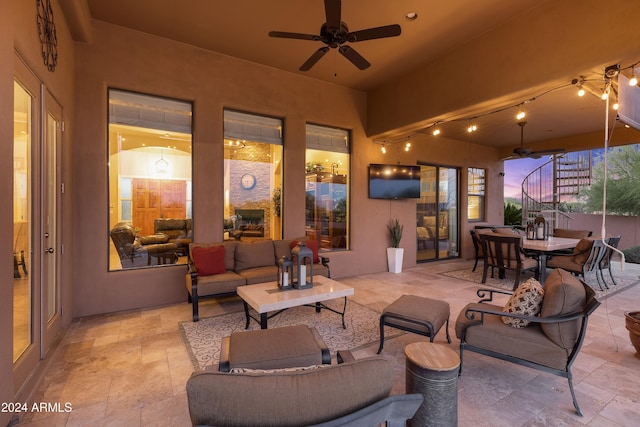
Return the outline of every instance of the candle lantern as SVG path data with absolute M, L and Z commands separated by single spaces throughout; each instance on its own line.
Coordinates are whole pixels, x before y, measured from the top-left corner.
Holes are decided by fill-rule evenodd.
M 285 290 L 292 289 L 293 279 L 293 263 L 290 259 L 283 256 L 283 257 L 278 260 L 278 271 L 277 284 L 280 289 Z
M 533 223 L 534 222 L 528 221 L 526 231 L 526 235 L 527 239 L 532 240 L 534 240 L 536 236 L 536 230 Z
M 297 289 L 305 289 L 313 287 L 313 274 L 312 270 L 313 266 L 313 252 L 308 248 L 304 242 L 301 242 L 291 251 L 296 269 L 296 274 L 293 283 L 293 287 Z
M 546 240 L 548 237 L 548 227 L 547 223 L 543 217 L 537 217 L 534 222 L 535 232 L 535 239 L 538 240 Z

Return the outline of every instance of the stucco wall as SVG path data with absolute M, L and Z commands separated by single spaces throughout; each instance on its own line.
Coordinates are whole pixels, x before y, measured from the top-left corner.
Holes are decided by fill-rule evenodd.
M 93 40 L 91 44 L 77 43 L 76 94 L 77 115 L 74 175 L 77 183 L 73 197 L 78 218 L 74 225 L 77 254 L 73 271 L 75 287 L 74 315 L 79 316 L 143 306 L 149 306 L 186 300 L 183 265 L 140 271 L 107 272 L 107 213 L 106 124 L 107 88 L 112 87 L 191 101 L 194 105 L 193 187 L 195 241 L 218 241 L 222 240 L 223 200 L 222 165 L 223 150 L 222 111 L 226 108 L 284 118 L 284 164 L 283 209 L 284 238 L 293 238 L 304 234 L 304 202 L 305 122 L 311 122 L 352 130 L 351 201 L 351 251 L 331 254 L 332 275 L 341 277 L 386 270 L 387 222 L 396 217 L 409 226 L 415 223 L 415 201 L 393 201 L 371 200 L 367 198 L 367 166 L 371 163 L 421 161 L 452 166 L 472 165 L 479 168 L 495 163 L 490 173 L 491 192 L 502 202 L 501 180 L 492 178 L 498 175 L 495 150 L 466 143 L 423 137 L 416 140 L 410 153 L 382 155 L 378 146 L 364 136 L 366 93 L 356 91 L 228 57 L 93 20 Z M 415 242 L 413 233 L 408 233 L 402 243 L 405 248 L 405 267 L 415 265 Z M 502 205 L 499 210 L 489 209 L 492 222 L 501 221 Z

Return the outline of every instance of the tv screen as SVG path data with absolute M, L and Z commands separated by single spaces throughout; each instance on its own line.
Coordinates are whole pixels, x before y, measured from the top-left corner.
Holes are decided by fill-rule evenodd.
M 376 199 L 395 199 L 420 198 L 420 166 L 383 164 L 370 164 L 369 169 L 369 198 Z

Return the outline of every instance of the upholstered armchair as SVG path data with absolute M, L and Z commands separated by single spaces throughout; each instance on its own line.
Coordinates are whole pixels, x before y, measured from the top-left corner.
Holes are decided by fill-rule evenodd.
M 185 256 L 188 254 L 188 250 L 189 244 L 193 242 L 192 218 L 181 219 L 159 218 L 154 220 L 154 235 L 163 234 L 168 236 L 167 243 L 175 243 L 178 249 L 179 254 Z
M 157 235 L 137 237 L 135 232 L 132 226 L 125 222 L 119 222 L 110 230 L 110 236 L 118 254 L 123 268 L 128 268 L 163 263 L 174 263 L 177 247 L 175 243 L 168 243 L 168 237 L 164 235 Z
M 457 336 L 460 340 L 460 371 L 462 375 L 463 351 L 471 351 L 567 378 L 575 409 L 578 415 L 582 415 L 573 388 L 571 368 L 579 352 L 586 334 L 588 318 L 600 304 L 592 288 L 566 271 L 557 268 L 545 280 L 543 293 L 529 293 L 524 284 L 515 293 L 493 289 L 481 289 L 477 291 L 480 302 L 468 304 L 460 313 L 457 319 L 455 328 Z M 494 303 L 494 296 L 501 294 L 513 295 L 504 306 Z M 531 286 L 532 291 L 537 286 Z
M 393 380 L 392 364 L 383 358 L 371 357 L 322 367 L 308 367 L 296 369 L 246 370 L 228 373 L 216 371 L 212 369 L 193 373 L 187 382 L 186 388 L 190 415 L 193 426 L 333 426 L 374 426 L 384 422 L 390 427 L 404 427 L 407 419 L 413 417 L 424 398 L 419 394 L 389 395 Z

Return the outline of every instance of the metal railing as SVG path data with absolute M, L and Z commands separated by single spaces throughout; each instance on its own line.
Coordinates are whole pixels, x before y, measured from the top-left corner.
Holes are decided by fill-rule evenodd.
M 572 218 L 570 214 L 560 211 L 560 203 L 570 197 L 578 195 L 583 188 L 590 185 L 592 168 L 591 151 L 580 151 L 551 156 L 550 160 L 526 176 L 522 183 L 522 224 L 537 216 L 544 216 L 553 228 L 570 228 L 568 225 Z

